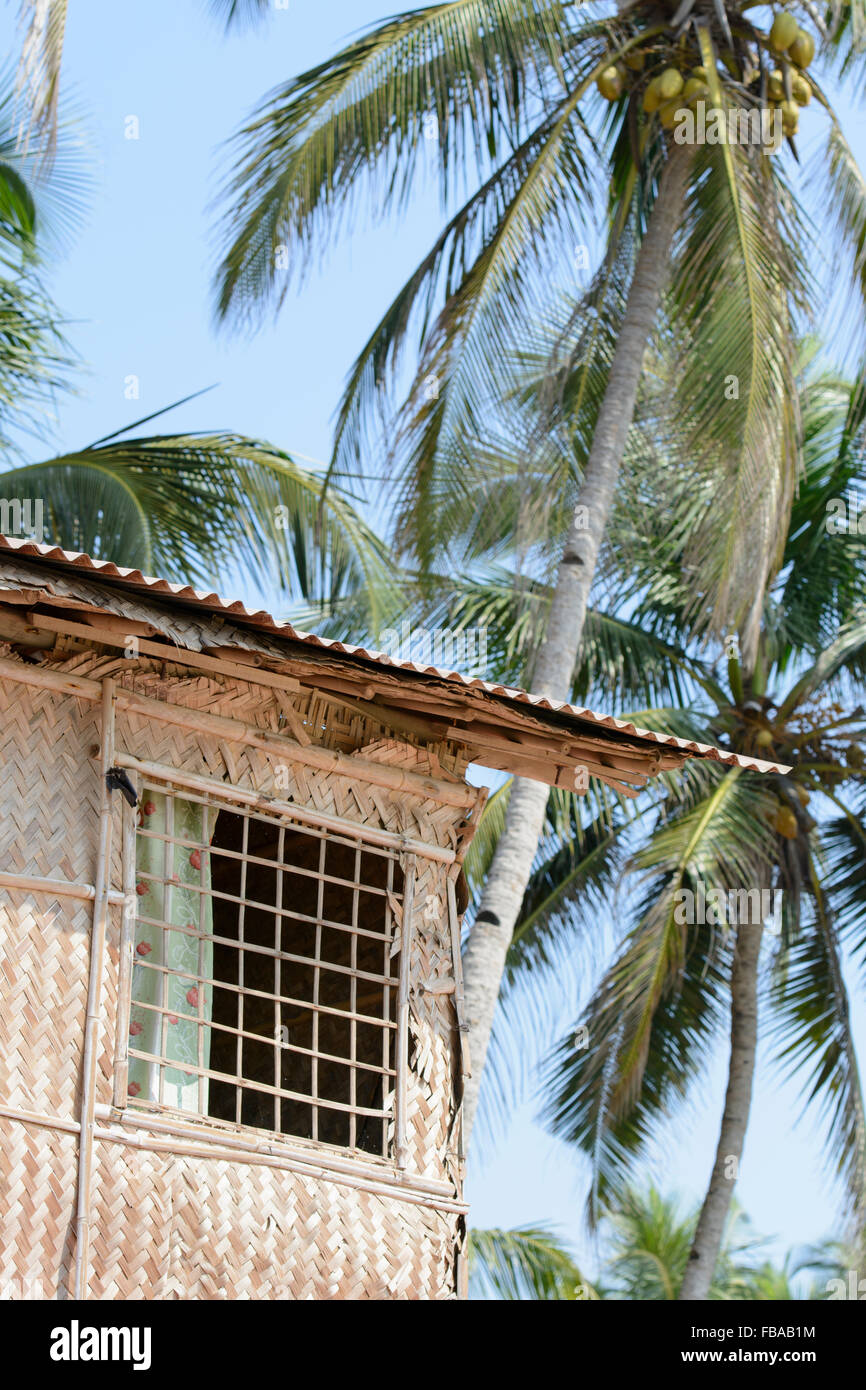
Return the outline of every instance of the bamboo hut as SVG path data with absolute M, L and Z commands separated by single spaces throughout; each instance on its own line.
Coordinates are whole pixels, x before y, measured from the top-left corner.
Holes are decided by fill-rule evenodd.
M 461 988 L 462 863 L 487 794 L 465 778 L 470 762 L 573 789 L 587 773 L 629 793 L 693 756 L 768 767 L 572 707 L 306 635 L 244 606 L 48 546 L 0 537 L 0 1288 L 44 1298 L 442 1299 L 460 1297 L 465 1285 L 461 1091 L 471 1063 Z

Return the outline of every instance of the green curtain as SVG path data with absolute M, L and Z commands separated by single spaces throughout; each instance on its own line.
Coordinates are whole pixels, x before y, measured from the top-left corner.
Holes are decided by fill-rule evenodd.
M 163 1104 L 202 1115 L 208 1110 L 208 1079 L 189 1071 L 189 1066 L 209 1067 L 212 988 L 198 985 L 198 978 L 212 979 L 212 910 L 209 842 L 216 813 L 199 803 L 147 789 L 141 798 L 141 829 L 193 843 L 175 844 L 138 834 L 136 841 L 136 887 L 140 916 L 136 925 L 129 1046 L 178 1064 L 164 1068 Z M 129 1058 L 129 1095 L 159 1103 L 159 1065 L 137 1058 Z M 203 940 L 172 928 L 189 927 L 207 934 Z M 149 968 L 143 964 L 168 967 L 172 974 Z M 143 1005 L 151 1004 L 167 1011 L 167 1016 Z M 204 892 L 191 891 L 189 884 L 202 888 Z

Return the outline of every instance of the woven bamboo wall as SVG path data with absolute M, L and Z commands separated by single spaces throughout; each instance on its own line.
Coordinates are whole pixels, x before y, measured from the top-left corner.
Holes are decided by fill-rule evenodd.
M 99 1298 L 449 1298 L 455 1294 L 455 1258 L 462 1230 L 457 1124 L 459 1052 L 453 997 L 434 988 L 453 971 L 446 901 L 446 865 L 417 857 L 411 970 L 407 1177 L 440 1184 L 451 1200 L 386 1190 L 374 1178 L 271 1165 L 251 1154 L 235 1159 L 172 1152 L 183 1146 L 137 1111 L 135 1124 L 120 1126 L 108 1114 L 112 1090 L 121 909 L 112 907 L 107 937 L 96 1095 L 99 1110 L 94 1157 L 89 1294 Z M 92 905 L 0 888 L 0 1111 L 26 1112 L 24 1119 L 0 1114 L 0 1285 L 11 1279 L 39 1281 L 46 1297 L 67 1297 L 71 1288 L 81 1075 Z M 99 708 L 85 700 L 0 680 L 0 870 L 93 883 L 100 807 Z M 146 695 L 289 734 L 300 724 L 322 746 L 462 781 L 463 768 L 453 748 L 414 746 L 327 696 L 307 690 L 294 693 L 147 660 L 129 661 L 102 649 L 55 656 L 53 669 L 116 682 Z M 316 809 L 454 850 L 464 810 L 296 764 L 287 764 L 290 783 L 279 795 Z M 273 756 L 120 711 L 115 722 L 117 751 L 273 794 Z M 121 888 L 120 797 L 115 795 L 110 887 Z M 292 1140 L 292 1152 L 305 1151 L 315 1167 L 317 1145 Z M 276 1163 L 286 1162 L 280 1140 L 268 1135 Z M 385 1183 L 397 1181 L 393 1164 L 380 1160 Z M 378 1163 L 364 1155 L 365 1171 Z

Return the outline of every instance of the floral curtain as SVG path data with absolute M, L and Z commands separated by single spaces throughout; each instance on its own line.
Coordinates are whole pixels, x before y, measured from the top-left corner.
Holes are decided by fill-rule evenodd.
M 209 844 L 216 813 L 199 803 L 146 789 L 141 801 L 141 830 L 153 832 L 153 836 L 138 833 L 136 844 L 136 888 L 140 913 L 136 928 L 129 1046 L 175 1064 L 165 1067 L 162 1096 L 158 1063 L 130 1057 L 128 1095 L 199 1114 L 208 1113 L 208 1080 L 188 1068 L 209 1066 L 210 1045 L 211 989 L 199 981 L 212 978 L 212 910 Z M 199 937 L 175 929 L 187 927 L 203 935 Z

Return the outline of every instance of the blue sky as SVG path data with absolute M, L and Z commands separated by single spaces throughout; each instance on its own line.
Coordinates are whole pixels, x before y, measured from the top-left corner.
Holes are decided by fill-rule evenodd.
M 348 35 L 392 11 L 382 0 L 291 0 L 256 31 L 226 37 L 206 12 L 204 0 L 89 0 L 72 5 L 64 77 L 82 109 L 96 181 L 85 228 L 51 275 L 50 286 L 68 321 L 67 334 L 89 367 L 77 398 L 61 400 L 56 434 L 63 449 L 83 444 L 192 392 L 218 383 L 216 390 L 169 415 L 158 429 L 230 429 L 269 440 L 303 458 L 322 459 L 328 454 L 333 414 L 350 364 L 387 303 L 427 249 L 441 218 L 434 191 L 423 193 L 402 218 L 345 234 L 298 291 L 289 297 L 277 323 L 242 341 L 214 331 L 209 282 L 216 248 L 212 230 L 220 145 L 270 87 L 326 56 Z M 836 1234 L 832 1194 L 822 1174 L 815 1134 L 792 1123 L 799 1108 L 795 1091 L 775 1084 L 765 1064 L 760 1075 L 738 1197 L 760 1231 L 778 1236 L 782 1247 Z M 581 1225 L 587 1181 L 585 1167 L 532 1121 L 532 1106 L 521 1107 L 497 1152 L 473 1173 L 470 1190 L 476 1224 L 505 1226 L 549 1220 L 571 1236 L 584 1259 L 593 1257 Z M 647 1170 L 661 1188 L 698 1198 L 712 1164 L 724 1085 L 724 1057 L 719 1054 L 707 1089 L 674 1121 Z M 0 35 L 14 52 L 14 4 L 0 10 Z M 127 400 L 124 385 L 132 374 L 140 380 L 140 399 Z M 130 115 L 138 118 L 139 139 L 125 139 Z M 866 1036 L 862 1005 L 856 1017 L 862 1049 Z M 857 140 L 866 165 L 862 115 Z

